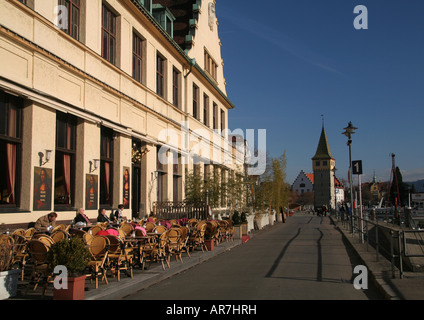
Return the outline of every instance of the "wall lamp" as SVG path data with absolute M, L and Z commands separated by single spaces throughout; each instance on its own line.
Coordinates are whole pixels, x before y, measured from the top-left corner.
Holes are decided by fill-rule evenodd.
M 91 173 L 98 169 L 100 161 L 99 159 L 94 159 L 93 161 L 89 161 L 90 167 L 89 169 L 90 173 Z
M 38 153 L 40 166 L 42 166 L 49 162 L 51 158 L 52 150 L 50 150 L 46 149 L 45 152 L 45 156 L 44 154 L 43 152 L 40 152 Z M 43 161 L 44 155 L 45 157 L 45 161 L 43 163 Z

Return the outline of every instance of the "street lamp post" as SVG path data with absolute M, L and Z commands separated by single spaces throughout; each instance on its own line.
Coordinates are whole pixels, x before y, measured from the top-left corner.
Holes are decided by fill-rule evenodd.
M 353 189 L 352 170 L 352 166 L 351 147 L 352 141 L 351 137 L 355 132 L 358 128 L 354 127 L 351 122 L 349 122 L 347 127 L 343 129 L 346 131 L 341 134 L 345 134 L 348 139 L 348 140 L 347 144 L 349 148 L 349 177 L 350 191 L 351 203 L 350 205 L 351 209 L 352 229 L 352 234 L 353 232 L 354 227 L 353 208 Z

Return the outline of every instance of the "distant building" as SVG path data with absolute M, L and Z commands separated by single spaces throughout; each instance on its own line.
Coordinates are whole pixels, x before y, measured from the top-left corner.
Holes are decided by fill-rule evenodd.
M 310 173 L 306 173 L 302 170 L 297 177 L 293 183 L 291 187 L 292 191 L 295 191 L 299 196 L 303 194 L 303 193 L 312 192 L 314 191 L 314 175 Z
M 291 186 L 291 190 L 297 193 L 298 196 L 301 196 L 307 193 L 314 193 L 314 181 L 315 181 L 313 173 L 305 173 L 302 169 L 301 171 Z M 344 186 L 337 177 L 335 177 L 334 188 L 335 200 L 337 204 L 341 204 L 344 200 Z
M 329 209 L 335 207 L 335 160 L 331 154 L 324 126 L 323 123 L 321 134 L 316 152 L 312 160 L 312 164 L 314 175 L 314 207 L 320 207 L 326 205 Z

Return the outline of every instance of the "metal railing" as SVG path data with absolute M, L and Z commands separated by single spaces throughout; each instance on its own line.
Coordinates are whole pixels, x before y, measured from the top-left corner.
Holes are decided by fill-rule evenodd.
M 407 229 L 402 220 L 397 220 L 401 223 L 395 223 L 394 215 L 388 210 L 384 211 L 382 210 L 377 215 L 375 211 L 369 212 L 364 212 L 363 218 L 356 215 L 351 216 L 346 214 L 342 216 L 338 213 L 335 218 L 342 223 L 343 227 L 349 231 L 353 237 L 357 236 L 360 243 L 366 244 L 366 250 L 369 251 L 369 247 L 373 246 L 376 252 L 376 261 L 379 261 L 381 255 L 390 260 L 393 278 L 396 278 L 396 269 L 399 269 L 399 277 L 402 279 L 404 275 L 404 260 L 413 257 L 424 257 L 424 242 L 423 238 L 424 230 L 414 229 Z M 418 245 L 421 253 L 412 253 L 407 249 L 413 244 Z M 415 244 L 411 239 L 410 233 L 415 237 Z
M 160 219 L 170 220 L 171 219 L 180 219 L 184 218 L 193 219 L 204 220 L 208 218 L 208 207 L 205 202 L 197 203 L 193 204 L 185 202 L 177 202 L 168 201 L 164 202 L 153 202 L 153 212 L 156 217 Z

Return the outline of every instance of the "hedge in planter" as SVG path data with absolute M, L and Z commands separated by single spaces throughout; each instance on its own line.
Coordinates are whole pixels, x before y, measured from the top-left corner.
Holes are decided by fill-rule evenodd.
M 16 296 L 17 292 L 17 288 L 18 280 L 21 270 L 18 269 L 12 270 L 13 258 L 13 240 L 9 237 L 5 235 L 5 238 L 0 240 L 0 300 L 1 300 Z
M 53 271 L 56 266 L 62 266 L 66 267 L 68 279 L 62 279 L 68 281 L 62 288 L 55 288 L 54 293 L 54 299 L 67 300 L 81 300 L 84 298 L 85 278 L 84 272 L 91 258 L 91 256 L 87 248 L 82 239 L 74 237 L 69 240 L 65 239 L 54 244 L 51 248 L 48 254 L 48 263 L 51 270 Z

